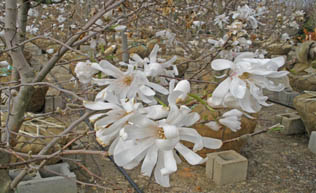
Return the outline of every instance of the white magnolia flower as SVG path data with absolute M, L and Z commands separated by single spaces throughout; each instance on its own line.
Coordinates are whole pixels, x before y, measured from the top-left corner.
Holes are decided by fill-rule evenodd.
M 181 81 L 177 83 L 176 87 L 174 87 L 175 81 L 176 80 L 171 80 L 169 84 L 169 85 L 168 106 L 158 105 L 151 105 L 142 109 L 142 113 L 146 114 L 146 117 L 155 120 L 161 119 L 167 117 L 171 106 L 175 105 L 179 102 L 184 101 L 187 95 L 190 91 L 190 83 L 186 80 L 181 80 Z
M 256 11 L 248 6 L 249 5 L 245 5 L 241 7 L 239 5 L 237 11 L 232 12 L 232 18 L 234 19 L 238 19 L 244 21 L 248 21 L 253 29 L 257 28 L 258 26 L 258 22 L 255 17 L 256 16 Z
M 223 28 L 223 24 L 225 23 L 228 24 L 228 20 L 229 16 L 226 16 L 225 12 L 224 14 L 219 15 L 215 17 L 214 22 L 214 24 L 220 26 L 218 27 Z
M 39 28 L 32 24 L 33 25 L 30 25 L 26 26 L 26 31 L 34 35 L 39 31 Z
M 166 40 L 165 44 L 166 43 L 169 46 L 171 46 L 175 41 L 176 34 L 171 32 L 168 30 L 164 30 L 156 32 L 155 36 L 158 37 L 160 37 Z
M 158 84 L 150 82 L 147 78 L 144 73 L 138 70 L 134 70 L 134 67 L 129 65 L 127 71 L 123 72 L 119 69 L 107 61 L 103 60 L 98 64 L 96 63 L 92 64 L 92 67 L 103 72 L 104 73 L 109 76 L 111 76 L 114 78 L 100 79 L 92 78 L 93 82 L 101 86 L 107 85 L 107 87 L 97 94 L 96 99 L 106 100 L 106 97 L 108 92 L 112 93 L 120 99 L 124 99 L 126 98 L 130 99 L 138 97 L 144 102 L 150 104 L 156 103 L 156 100 L 154 99 L 155 91 L 159 92 L 165 95 L 168 94 L 168 90 Z
M 229 38 L 230 37 L 226 34 L 222 37 L 224 38 L 219 38 L 219 40 L 209 39 L 208 38 L 208 43 L 212 44 L 215 48 L 218 48 L 224 46 L 222 45 L 226 45 L 225 44 Z
M 90 82 L 92 78 L 92 76 L 98 72 L 99 71 L 95 69 L 90 66 L 94 63 L 89 62 L 91 61 L 87 61 L 85 62 L 81 62 L 77 63 L 74 71 L 80 82 L 86 84 Z M 53 49 L 52 52 L 54 51 Z
M 170 59 L 170 60 L 166 61 L 163 59 L 157 58 L 157 54 L 159 50 L 159 46 L 160 45 L 156 44 L 150 54 L 148 58 L 147 57 L 143 59 L 140 56 L 136 54 L 132 54 L 131 56 L 132 60 L 129 63 L 137 68 L 139 67 L 143 67 L 145 72 L 146 76 L 150 77 L 154 77 L 158 79 L 159 80 L 161 84 L 167 84 L 166 78 L 158 76 L 163 75 L 173 77 L 177 75 L 178 75 L 178 71 L 176 65 L 172 64 L 176 61 L 177 57 L 175 56 Z
M 30 10 L 29 8 L 28 15 L 34 17 L 38 17 L 39 16 L 39 12 L 33 8 L 31 8 Z
M 156 182 L 165 187 L 169 187 L 169 175 L 177 170 L 177 163 L 181 162 L 175 151 L 176 150 L 183 156 L 185 160 L 192 165 L 203 163 L 205 160 L 197 154 L 194 151 L 198 151 L 204 147 L 215 149 L 220 148 L 223 143 L 219 140 L 200 136 L 195 129 L 187 128 L 199 120 L 200 116 L 185 106 L 178 107 L 173 105 L 167 118 L 156 122 L 144 117 L 135 117 L 129 121 L 133 123 L 123 128 L 127 135 L 123 134 L 125 140 L 121 138 L 113 151 L 114 160 L 116 164 L 127 169 L 131 169 L 137 166 L 143 160 L 141 171 L 143 175 L 151 176 L 153 169 Z M 188 148 L 182 144 L 180 140 L 188 141 L 194 144 L 193 151 Z
M 205 22 L 201 21 L 193 21 L 193 25 L 196 27 L 200 28 L 201 26 L 205 24 Z
M 244 28 L 244 24 L 241 22 L 237 20 L 234 21 L 234 22 L 227 26 L 227 28 L 231 33 L 235 35 L 236 34 L 239 32 L 243 32 L 244 34 L 243 26 Z
M 243 114 L 244 113 L 236 109 L 234 109 L 224 113 L 218 121 L 211 121 L 205 125 L 216 131 L 217 131 L 224 126 L 230 129 L 234 132 L 235 132 L 241 129 L 241 117 Z
M 64 16 L 60 15 L 59 15 L 57 19 L 57 20 L 59 23 L 63 23 L 66 19 Z
M 281 36 L 281 41 L 286 41 L 290 40 L 290 37 L 288 33 L 283 33 Z
M 214 60 L 211 65 L 214 70 L 221 70 L 230 69 L 229 77 L 219 84 L 217 88 L 213 91 L 212 97 L 208 99 L 209 106 L 227 106 L 228 102 L 234 107 L 238 106 L 247 112 L 252 113 L 257 112 L 261 109 L 261 105 L 268 106 L 266 101 L 269 97 L 263 96 L 262 89 L 265 88 L 272 91 L 280 91 L 286 88 L 284 84 L 286 80 L 287 71 L 278 71 L 279 68 L 284 65 L 285 62 L 284 57 L 279 57 L 271 59 L 259 59 L 253 58 L 256 54 L 248 52 L 244 52 L 235 58 L 234 62 L 228 61 L 230 60 L 220 59 Z
M 128 125 L 128 121 L 134 116 L 140 116 L 138 112 L 141 107 L 142 107 L 140 103 L 135 103 L 134 98 L 126 102 L 125 99 L 118 100 L 115 96 L 112 95 L 108 97 L 109 102 L 97 101 L 92 102 L 90 101 L 85 101 L 84 104 L 85 107 L 92 110 L 109 110 L 108 112 L 104 113 L 97 114 L 90 117 L 90 121 L 94 122 L 94 127 L 96 131 L 96 136 L 99 143 L 105 145 L 109 145 L 113 141 L 110 148 L 114 148 L 116 143 L 115 142 L 115 138 L 117 142 L 119 136 L 124 136 L 124 131 L 120 131 L 127 125 Z

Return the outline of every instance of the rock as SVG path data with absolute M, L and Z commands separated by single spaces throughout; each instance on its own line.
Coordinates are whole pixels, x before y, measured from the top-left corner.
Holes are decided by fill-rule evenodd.
M 218 130 L 220 131 L 215 131 L 211 129 L 204 124 L 198 123 L 192 126 L 198 131 L 198 132 L 201 136 L 215 138 L 223 140 L 223 141 L 232 139 L 237 138 L 243 135 L 253 133 L 255 129 L 257 121 L 256 119 L 250 119 L 244 116 L 243 115 L 241 122 L 241 127 L 243 128 L 236 132 L 234 132 L 227 128 L 223 129 Z M 206 157 L 206 154 L 214 152 L 217 152 L 227 150 L 234 150 L 238 152 L 240 152 L 242 147 L 246 144 L 247 140 L 239 139 L 241 140 L 237 140 L 225 143 L 223 145 L 221 148 L 216 150 L 210 149 L 205 148 L 197 152 L 197 153 L 203 157 Z M 199 104 L 193 108 L 193 111 L 199 113 L 203 122 L 207 122 L 213 120 L 214 120 L 212 116 L 217 117 L 217 113 L 212 112 L 206 109 L 203 105 Z M 183 142 L 183 144 L 184 144 L 190 148 L 194 145 L 188 142 Z M 255 117 L 257 116 L 255 115 L 251 115 Z
M 294 98 L 294 107 L 295 107 L 304 123 L 305 127 L 306 130 L 309 135 L 311 135 L 312 131 L 316 131 L 316 92 L 308 92 L 308 93 L 300 95 Z
M 266 50 L 270 53 L 268 54 L 275 55 L 286 55 L 291 51 L 292 47 L 293 46 L 289 44 L 279 43 L 272 43 L 274 44 L 269 44 L 266 48 Z
M 291 87 L 295 90 L 299 92 L 302 92 L 306 90 L 311 91 L 316 91 L 316 78 L 315 74 L 308 74 L 304 73 L 306 74 L 289 74 L 289 78 Z

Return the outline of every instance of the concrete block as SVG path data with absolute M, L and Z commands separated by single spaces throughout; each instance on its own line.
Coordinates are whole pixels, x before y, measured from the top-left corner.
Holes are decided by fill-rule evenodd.
M 211 179 L 217 184 L 219 185 L 223 185 L 237 182 L 246 180 L 247 175 L 248 161 L 247 159 L 238 153 L 233 150 L 228 150 L 230 151 L 225 151 L 212 153 L 208 154 L 208 160 L 206 163 L 206 175 Z
M 76 177 L 74 173 L 70 172 L 68 163 L 60 163 L 62 164 L 57 164 L 43 167 L 53 171 L 63 176 L 61 176 L 48 172 L 42 168 L 35 176 L 27 175 L 18 185 L 15 193 L 61 193 L 59 192 L 68 193 L 77 193 Z M 9 174 L 12 179 L 20 172 L 16 171 L 9 171 Z
M 285 91 L 285 90 L 278 92 L 270 91 L 265 89 L 263 93 L 264 95 L 268 96 L 271 101 L 276 103 L 281 104 L 292 107 L 294 107 L 293 102 L 294 98 L 299 95 L 299 93 L 295 91 Z
M 305 133 L 305 128 L 304 124 L 299 115 L 297 112 L 294 112 L 290 113 L 284 113 L 276 115 L 275 119 L 276 123 L 279 123 L 283 125 L 285 127 L 280 131 L 282 134 L 289 135 L 297 134 L 301 134 Z
M 53 112 L 58 108 L 64 109 L 65 105 L 61 96 L 46 96 L 45 99 L 45 105 L 44 112 Z
M 315 154 L 316 154 L 316 131 L 313 131 L 311 134 L 309 141 L 309 143 L 308 147 L 310 150 L 311 151 Z

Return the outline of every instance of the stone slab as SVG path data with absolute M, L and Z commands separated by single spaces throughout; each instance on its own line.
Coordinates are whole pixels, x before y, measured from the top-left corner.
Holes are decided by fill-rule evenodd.
M 35 175 L 29 175 L 24 178 L 18 185 L 16 189 L 16 193 L 73 193 L 77 193 L 76 177 L 74 173 L 70 172 L 68 163 L 60 163 L 62 164 L 57 164 L 43 167 L 47 169 L 55 172 L 53 173 L 49 172 L 43 169 L 42 169 Z M 9 172 L 10 177 L 13 178 L 17 176 L 20 171 L 13 170 Z

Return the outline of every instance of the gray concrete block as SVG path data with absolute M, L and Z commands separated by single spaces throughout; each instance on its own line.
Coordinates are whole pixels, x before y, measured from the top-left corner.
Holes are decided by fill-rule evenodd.
M 270 91 L 265 89 L 263 92 L 264 95 L 268 96 L 271 101 L 274 102 L 288 106 L 293 107 L 294 107 L 293 102 L 294 98 L 299 95 L 299 93 L 295 91 L 285 91 L 285 90 L 278 92 Z
M 276 115 L 275 119 L 276 123 L 279 123 L 283 125 L 285 127 L 280 131 L 282 134 L 289 135 L 297 134 L 301 134 L 305 133 L 305 128 L 304 124 L 299 115 L 297 112 L 294 112 L 290 113 L 284 113 Z
M 63 109 L 65 106 L 65 105 L 61 96 L 46 96 L 45 99 L 45 105 L 44 112 L 52 112 L 56 111 L 57 108 L 59 108 Z
M 62 193 L 60 192 L 67 193 L 77 193 L 76 177 L 74 173 L 70 172 L 68 163 L 60 163 L 62 164 L 57 164 L 43 167 L 49 170 L 56 172 L 56 174 L 47 171 L 42 168 L 35 176 L 27 175 L 18 185 L 15 193 Z M 10 171 L 9 174 L 12 179 L 20 172 L 16 171 Z M 57 175 L 57 173 L 60 174 L 61 175 Z
M 311 151 L 315 154 L 316 154 L 316 131 L 313 131 L 311 134 L 309 141 L 309 143 L 308 147 L 310 150 Z
M 247 159 L 238 153 L 233 150 L 228 150 L 230 151 L 226 151 L 211 153 L 207 155 L 208 159 L 206 163 L 206 175 L 211 179 L 217 184 L 219 185 L 223 185 L 237 182 L 246 180 L 247 175 L 248 161 Z

